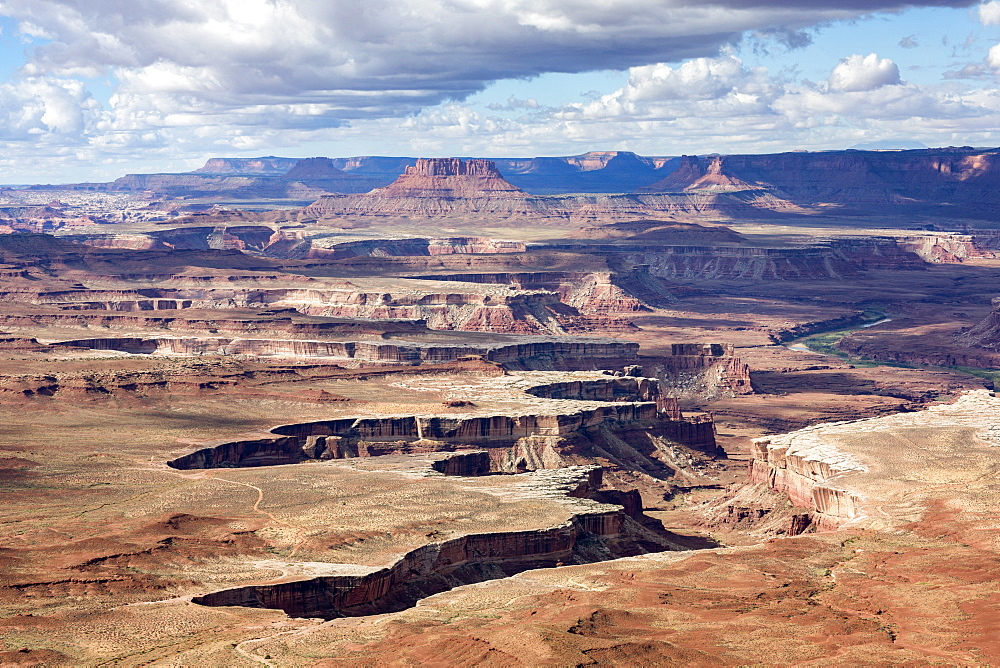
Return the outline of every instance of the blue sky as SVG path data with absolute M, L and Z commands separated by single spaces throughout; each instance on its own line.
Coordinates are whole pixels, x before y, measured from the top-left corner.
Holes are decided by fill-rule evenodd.
M 681 0 L 135 0 L 0 0 L 0 183 L 109 180 L 127 172 L 187 171 L 213 156 L 481 155 L 486 156 L 566 155 L 611 148 L 655 155 L 837 149 L 872 141 L 915 141 L 929 145 L 1000 146 L 1000 1 L 940 0 L 911 5 L 891 0 L 717 0 L 713 4 Z

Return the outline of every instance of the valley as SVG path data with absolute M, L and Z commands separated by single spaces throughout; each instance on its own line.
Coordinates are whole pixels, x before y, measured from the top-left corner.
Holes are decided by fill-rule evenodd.
M 4 191 L 0 262 L 0 590 L 0 665 L 521 665 L 990 664 L 996 660 L 996 442 L 1000 411 L 989 374 L 1000 367 L 1000 244 L 996 226 L 996 150 L 844 151 L 761 156 L 649 157 L 614 151 L 555 158 L 217 158 L 187 174 L 129 175 L 110 183 L 34 186 Z M 826 332 L 841 357 L 787 345 Z

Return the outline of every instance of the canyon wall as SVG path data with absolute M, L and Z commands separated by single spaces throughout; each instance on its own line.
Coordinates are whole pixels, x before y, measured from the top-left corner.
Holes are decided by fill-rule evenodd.
M 604 560 L 612 556 L 631 556 L 644 550 L 613 551 L 603 544 L 622 535 L 626 516 L 621 510 L 577 516 L 564 525 L 549 529 L 489 534 L 474 534 L 422 547 L 408 553 L 394 565 L 365 575 L 331 576 L 280 584 L 250 586 L 194 597 L 193 603 L 214 606 L 238 606 L 279 609 L 294 617 L 316 617 L 328 619 L 378 614 L 405 609 L 420 599 L 460 585 L 505 577 L 530 569 Z
M 860 463 L 823 444 L 810 433 L 827 425 L 820 425 L 786 435 L 753 439 L 751 446 L 750 482 L 763 484 L 786 495 L 794 506 L 811 509 L 812 525 L 821 530 L 834 530 L 846 523 L 862 516 L 859 497 L 837 485 L 833 478 L 844 473 L 866 470 Z
M 171 467 L 184 469 L 287 464 L 313 459 L 338 459 L 408 453 L 449 452 L 460 450 L 487 450 L 490 471 L 501 472 L 566 466 L 565 454 L 573 453 L 588 441 L 600 442 L 602 429 L 618 433 L 642 430 L 710 454 L 725 456 L 715 443 L 714 423 L 709 415 L 682 417 L 677 399 L 661 394 L 659 380 L 634 376 L 611 376 L 584 381 L 552 382 L 528 386 L 523 391 L 530 395 L 562 402 L 577 401 L 586 403 L 559 406 L 559 413 L 552 412 L 468 415 L 349 417 L 277 426 L 269 434 L 213 444 L 169 462 Z M 639 440 L 631 437 L 620 444 L 628 457 L 638 457 L 648 465 L 657 448 L 646 443 L 646 452 L 639 454 Z M 583 440 L 572 440 L 579 434 Z
M 524 448 L 527 444 L 519 441 L 535 437 L 566 436 L 582 430 L 608 425 L 655 422 L 659 416 L 656 403 L 611 403 L 605 406 L 568 412 L 564 414 L 461 416 L 416 416 L 348 418 L 280 426 L 271 430 L 273 435 L 223 443 L 198 450 L 169 462 L 170 466 L 180 469 L 192 469 L 240 466 L 260 466 L 295 463 L 309 459 L 337 459 L 410 453 L 445 452 L 461 449 L 481 449 L 485 447 L 508 449 Z
M 734 347 L 730 344 L 679 343 L 671 345 L 671 354 L 642 360 L 647 366 L 652 365 L 663 387 L 676 396 L 689 396 L 710 397 L 746 395 L 754 392 L 749 366 L 735 355 Z
M 577 360 L 592 360 L 595 365 L 606 359 L 636 359 L 639 344 L 625 341 L 575 338 L 529 340 L 522 343 L 498 343 L 443 345 L 401 342 L 391 343 L 372 341 L 334 341 L 290 339 L 164 337 L 160 338 L 108 337 L 55 342 L 51 345 L 151 354 L 162 353 L 195 355 L 210 354 L 300 357 L 330 357 L 384 362 L 441 362 L 458 360 L 463 357 L 478 356 L 488 361 L 500 363 L 533 362 L 542 366 Z
M 330 619 L 378 614 L 405 609 L 423 598 L 461 585 L 505 577 L 531 569 L 596 562 L 647 553 L 687 549 L 682 538 L 662 529 L 656 522 L 639 522 L 635 518 L 644 519 L 637 495 L 600 490 L 601 471 L 592 467 L 574 467 L 544 474 L 564 482 L 558 490 L 539 486 L 538 494 L 554 495 L 557 491 L 574 499 L 578 510 L 565 522 L 554 527 L 481 534 L 469 534 L 438 543 L 433 543 L 411 550 L 390 566 L 379 569 L 353 568 L 354 573 L 326 575 L 310 579 L 264 585 L 252 585 L 196 596 L 191 600 L 196 604 L 214 606 L 238 606 L 279 609 L 292 616 Z M 627 502 L 629 508 L 584 500 L 590 498 Z

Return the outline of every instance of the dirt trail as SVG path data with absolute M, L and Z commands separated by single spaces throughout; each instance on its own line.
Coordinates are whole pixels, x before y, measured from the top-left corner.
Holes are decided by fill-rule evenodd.
M 260 509 L 260 506 L 264 499 L 264 492 L 260 487 L 248 483 L 227 479 L 212 475 L 213 476 L 207 476 L 215 480 L 245 487 L 255 490 L 257 494 L 257 498 L 252 507 L 253 512 L 266 516 L 273 522 L 293 530 L 299 537 L 289 553 L 289 557 L 294 557 L 298 549 L 305 541 L 302 528 L 276 518 L 272 513 Z

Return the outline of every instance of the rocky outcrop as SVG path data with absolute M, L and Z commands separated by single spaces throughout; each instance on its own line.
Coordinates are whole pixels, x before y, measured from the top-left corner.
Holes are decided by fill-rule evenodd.
M 196 355 L 210 354 L 300 357 L 330 357 L 382 362 L 445 362 L 472 356 L 499 363 L 515 363 L 558 364 L 575 360 L 591 360 L 595 363 L 608 359 L 635 359 L 639 344 L 623 341 L 579 338 L 545 339 L 534 337 L 522 343 L 497 343 L 442 345 L 401 342 L 388 343 L 365 341 L 334 341 L 291 339 L 165 337 L 161 338 L 111 337 L 57 342 L 51 345 L 148 354 L 161 353 Z
M 978 245 L 972 235 L 947 234 L 937 233 L 902 237 L 898 238 L 898 243 L 902 248 L 915 254 L 926 262 L 938 264 L 954 264 L 963 262 L 967 259 L 981 257 L 993 257 L 994 253 Z
M 290 169 L 283 175 L 285 179 L 296 181 L 305 181 L 321 179 L 334 179 L 344 177 L 346 173 L 337 168 L 329 158 L 321 157 L 315 157 L 300 160 Z
M 493 162 L 487 160 L 433 159 L 422 159 L 411 166 L 393 183 L 365 194 L 348 197 L 323 197 L 302 211 L 305 215 L 322 217 L 361 216 L 397 217 L 467 215 L 527 215 L 547 212 L 556 215 L 564 215 L 556 203 L 533 197 L 503 179 Z
M 593 509 L 577 513 L 566 523 L 553 528 L 486 534 L 470 534 L 440 543 L 434 543 L 412 550 L 391 566 L 361 574 L 335 575 L 271 585 L 254 585 L 193 597 L 193 603 L 216 606 L 239 606 L 280 609 L 292 616 L 331 618 L 378 614 L 405 609 L 420 599 L 461 585 L 509 576 L 529 569 L 594 562 L 651 552 L 684 549 L 671 533 L 644 527 L 630 517 L 623 507 L 593 505 Z M 593 467 L 577 467 L 547 474 L 565 480 L 560 491 L 579 498 L 589 494 L 594 482 L 589 474 Z
M 755 186 L 723 170 L 723 156 L 716 156 L 700 159 L 694 156 L 682 156 L 677 167 L 670 175 L 650 186 L 640 189 L 639 192 L 653 193 L 660 192 L 683 192 L 700 190 L 705 191 L 728 192 L 759 189 L 759 186 Z
M 432 469 L 445 475 L 473 477 L 491 474 L 491 460 L 490 453 L 484 449 L 479 451 L 453 453 L 446 457 L 432 462 Z
M 662 386 L 677 396 L 713 397 L 752 394 L 754 390 L 748 365 L 735 355 L 734 347 L 730 344 L 679 343 L 671 345 L 671 354 L 651 359 L 642 363 L 654 369 Z
M 580 434 L 596 434 L 582 438 L 600 441 L 599 431 L 645 429 L 706 453 L 725 456 L 716 446 L 711 416 L 682 417 L 676 398 L 663 396 L 658 380 L 638 376 L 608 376 L 598 378 L 540 383 L 528 381 L 521 391 L 531 396 L 548 399 L 547 409 L 533 411 L 519 410 L 508 414 L 418 415 L 343 418 L 278 426 L 265 435 L 214 444 L 169 462 L 171 467 L 184 469 L 287 464 L 313 459 L 339 459 L 407 453 L 451 452 L 458 450 L 487 450 L 491 472 L 512 472 L 539 468 L 562 467 L 566 462 L 559 450 L 577 448 L 568 437 Z M 626 445 L 631 457 L 636 455 L 635 445 Z M 652 450 L 639 458 L 654 454 Z
M 473 534 L 439 544 L 432 544 L 410 552 L 393 566 L 364 575 L 331 576 L 281 584 L 250 586 L 194 597 L 193 603 L 212 606 L 236 606 L 279 609 L 293 617 L 332 618 L 382 614 L 408 608 L 423 598 L 461 585 L 505 577 L 530 569 L 606 560 L 615 556 L 630 556 L 641 551 L 611 552 L 601 539 L 619 538 L 623 531 L 626 515 L 619 511 L 579 516 L 565 525 L 553 529 L 493 534 Z
M 145 331 L 154 330 L 215 333 L 224 332 L 231 335 L 252 334 L 257 341 L 271 334 L 276 341 L 285 336 L 349 336 L 426 333 L 427 329 L 424 322 L 390 321 L 377 321 L 360 319 L 348 320 L 302 321 L 286 316 L 237 317 L 216 319 L 193 317 L 119 314 L 105 311 L 81 312 L 0 314 L 0 323 L 21 327 L 44 326 L 67 326 Z M 225 337 L 208 337 L 214 341 L 233 341 L 233 336 Z M 104 345 L 114 345 L 114 338 L 110 336 L 99 338 L 112 342 Z M 167 341 L 162 345 L 175 347 L 182 344 Z M 80 347 L 88 347 L 90 339 L 83 339 Z M 76 345 L 72 340 L 53 345 Z M 172 340 L 197 340 L 192 337 L 181 337 Z M 191 343 L 195 347 L 201 344 Z M 246 343 L 250 347 L 256 344 Z
M 493 161 L 478 159 L 465 161 L 455 158 L 443 159 L 421 159 L 413 166 L 407 167 L 405 171 L 394 183 L 368 194 L 374 197 L 432 199 L 447 198 L 451 199 L 460 198 L 472 199 L 491 198 L 523 198 L 527 196 L 525 192 L 504 180 Z
M 547 292 L 515 292 L 499 293 L 495 291 L 443 293 L 404 292 L 396 293 L 368 293 L 357 291 L 326 292 L 323 300 L 302 303 L 286 302 L 302 313 L 330 317 L 377 320 L 420 320 L 431 330 L 485 331 L 497 333 L 528 334 L 561 334 L 558 317 L 565 312 L 556 294 Z
M 537 385 L 524 390 L 530 395 L 544 398 L 595 401 L 614 401 L 618 400 L 639 401 L 656 401 L 662 398 L 659 382 L 655 379 L 641 377 L 621 376 L 613 376 L 596 380 L 571 380 Z
M 676 300 L 671 294 L 676 286 L 650 274 L 648 265 L 636 265 L 612 272 L 573 272 L 559 271 L 537 272 L 492 272 L 413 276 L 409 278 L 442 281 L 459 281 L 468 283 L 508 285 L 517 290 L 540 290 L 557 293 L 561 302 L 576 309 L 583 315 L 601 315 L 630 313 L 649 310 L 653 307 L 667 306 Z
M 260 466 L 295 463 L 309 459 L 334 459 L 431 452 L 446 452 L 458 449 L 480 449 L 488 445 L 493 448 L 511 449 L 524 446 L 518 442 L 524 438 L 568 435 L 598 426 L 657 421 L 658 415 L 655 403 L 614 403 L 604 407 L 570 411 L 564 414 L 461 416 L 417 416 L 349 418 L 276 427 L 271 432 L 278 435 L 223 443 L 202 449 L 169 462 L 173 468 L 191 469 Z
M 862 516 L 859 497 L 836 484 L 835 478 L 842 474 L 867 470 L 860 462 L 842 453 L 815 436 L 815 431 L 830 425 L 822 425 L 804 429 L 787 435 L 754 439 L 751 446 L 750 482 L 766 484 L 770 488 L 786 495 L 793 505 L 810 509 L 814 516 L 814 522 L 818 528 L 831 530 Z

